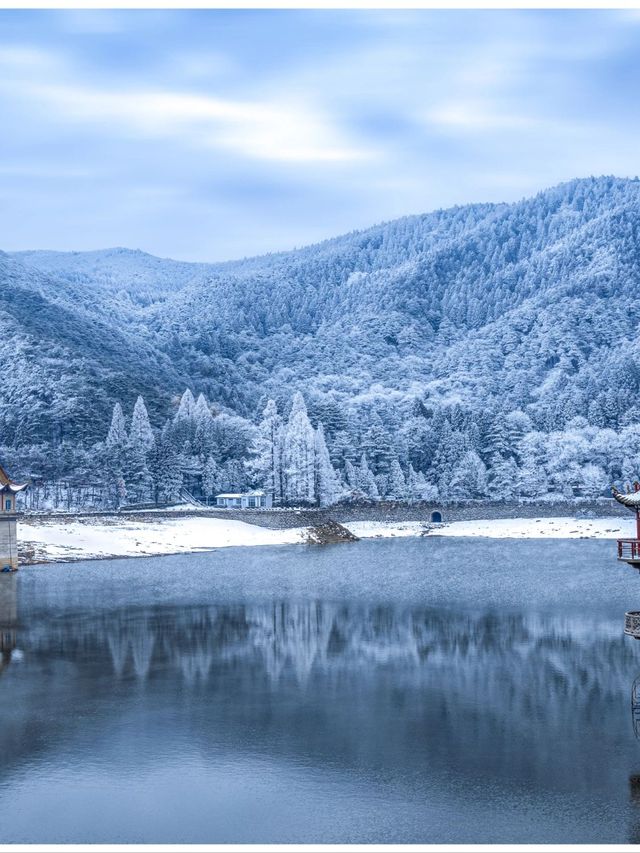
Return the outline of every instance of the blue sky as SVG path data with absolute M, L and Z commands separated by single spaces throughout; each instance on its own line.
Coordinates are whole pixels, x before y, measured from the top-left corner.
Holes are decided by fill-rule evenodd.
M 68 11 L 0 11 L 0 248 L 88 249 L 119 245 L 183 259 L 221 260 L 297 246 L 407 214 L 476 201 L 515 200 L 563 180 L 593 174 L 640 174 L 640 13 L 631 11 L 141 11 Z

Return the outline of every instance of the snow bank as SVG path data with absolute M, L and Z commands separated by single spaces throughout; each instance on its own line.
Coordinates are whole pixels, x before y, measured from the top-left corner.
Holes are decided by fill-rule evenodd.
M 147 556 L 211 550 L 217 548 L 235 546 L 292 544 L 303 541 L 302 529 L 273 530 L 234 520 L 196 517 L 161 519 L 153 522 L 126 519 L 100 520 L 91 519 L 49 522 L 36 520 L 21 521 L 19 525 L 19 538 L 21 550 L 27 552 L 32 550 L 37 561 L 86 559 L 104 557 Z
M 187 516 L 149 521 L 122 517 L 46 520 L 34 517 L 20 521 L 19 538 L 22 562 L 63 561 L 110 557 L 148 556 L 213 550 L 217 548 L 237 546 L 299 544 L 307 540 L 309 528 L 269 529 L 236 520 Z M 360 538 L 383 538 L 427 535 L 434 536 L 509 538 L 623 538 L 636 536 L 633 518 L 568 519 L 562 518 L 495 519 L 491 520 L 455 522 L 434 526 L 417 521 L 395 522 L 346 522 L 343 526 Z
M 580 519 L 569 517 L 559 518 L 517 519 L 500 519 L 477 521 L 452 522 L 432 531 L 431 535 L 454 536 L 478 536 L 494 538 L 595 538 L 613 539 L 629 537 L 635 537 L 635 523 L 633 518 L 625 519 L 612 518 Z
M 497 519 L 453 522 L 435 526 L 427 525 L 421 522 L 400 522 L 396 523 L 374 522 L 348 522 L 344 525 L 360 538 L 370 538 L 412 536 L 424 534 L 432 536 L 507 538 L 602 538 L 608 539 L 627 538 L 635 538 L 635 522 L 631 516 L 627 519 L 612 518 L 577 519 L 572 517 L 543 518 Z
M 360 538 L 390 538 L 412 536 L 418 536 L 422 534 L 428 529 L 424 522 L 416 521 L 392 522 L 369 521 L 353 522 L 346 522 L 341 522 L 344 527 Z

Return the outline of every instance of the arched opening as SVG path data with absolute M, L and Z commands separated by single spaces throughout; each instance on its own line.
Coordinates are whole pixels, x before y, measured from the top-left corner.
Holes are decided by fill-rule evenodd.
M 434 523 L 441 523 L 442 521 L 442 515 L 440 511 L 433 511 L 431 514 L 431 522 Z

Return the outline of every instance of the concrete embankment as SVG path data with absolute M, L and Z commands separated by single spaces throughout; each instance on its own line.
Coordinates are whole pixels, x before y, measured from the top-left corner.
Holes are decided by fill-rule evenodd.
M 409 505 L 387 502 L 378 502 L 370 504 L 346 504 L 324 509 L 314 507 L 301 509 L 286 508 L 264 509 L 224 509 L 187 506 L 153 510 L 128 510 L 84 513 L 41 513 L 22 516 L 27 523 L 36 519 L 45 523 L 60 520 L 99 520 L 109 524 L 117 524 L 119 519 L 132 519 L 143 522 L 157 522 L 163 519 L 175 519 L 195 516 L 240 521 L 261 527 L 278 530 L 315 526 L 330 521 L 336 521 L 341 524 L 366 521 L 387 522 L 431 522 L 433 512 L 440 512 L 442 522 L 450 522 L 518 518 L 587 517 L 604 517 L 627 518 L 630 512 L 612 499 L 603 498 L 591 501 L 509 502 L 470 501 L 457 503 L 422 503 Z

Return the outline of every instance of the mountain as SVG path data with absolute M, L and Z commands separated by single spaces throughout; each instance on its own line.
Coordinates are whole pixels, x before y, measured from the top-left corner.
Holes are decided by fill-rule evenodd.
M 593 425 L 615 429 L 640 419 L 640 323 L 640 181 L 604 177 L 571 181 L 514 204 L 477 204 L 401 219 L 295 251 L 217 264 L 175 262 L 124 249 L 67 253 L 40 251 L 0 254 L 0 313 L 4 329 L 4 366 L 0 397 L 0 444 L 13 446 L 70 440 L 85 445 L 104 437 L 114 402 L 130 406 L 141 393 L 157 426 L 171 411 L 171 402 L 186 386 L 244 417 L 254 418 L 270 395 L 285 409 L 294 391 L 303 391 L 313 419 L 323 418 L 330 441 L 340 430 L 363 428 L 379 417 L 387 429 L 394 429 L 418 412 L 523 413 L 530 428 L 549 432 L 580 418 Z

